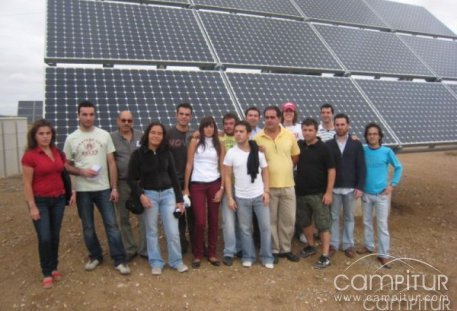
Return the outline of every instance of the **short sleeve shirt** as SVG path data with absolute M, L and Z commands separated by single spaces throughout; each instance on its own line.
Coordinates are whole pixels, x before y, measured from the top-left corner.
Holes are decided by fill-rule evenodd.
M 248 160 L 249 152 L 242 150 L 236 145 L 228 151 L 224 159 L 224 165 L 232 167 L 235 180 L 235 191 L 236 197 L 248 199 L 257 197 L 263 194 L 264 190 L 264 186 L 261 174 L 261 169 L 267 167 L 267 164 L 264 153 L 259 152 L 259 173 L 252 184 L 251 177 L 247 171 L 247 164 Z
M 32 183 L 32 189 L 34 196 L 43 197 L 57 197 L 64 194 L 64 188 L 61 173 L 63 171 L 65 159 L 65 155 L 63 155 L 63 160 L 59 151 L 55 148 L 50 149 L 52 150 L 54 161 L 40 148 L 38 147 L 34 149 L 27 151 L 23 156 L 21 161 L 22 165 L 30 167 L 34 169 Z
M 274 140 L 272 138 L 265 134 L 264 130 L 257 134 L 254 139 L 259 146 L 263 146 L 265 149 L 265 156 L 269 167 L 270 187 L 273 188 L 285 188 L 294 186 L 293 167 L 292 156 L 296 156 L 301 153 L 294 135 L 288 130 L 281 127 L 280 132 Z
M 110 188 L 107 160 L 107 155 L 116 151 L 110 134 L 106 131 L 96 127 L 92 131 L 86 132 L 79 129 L 70 134 L 67 138 L 64 145 L 64 151 L 68 159 L 74 162 L 75 167 L 82 169 L 92 169 L 95 167 L 100 167 L 98 175 L 92 178 L 88 178 L 83 176 L 76 176 L 75 181 L 75 185 L 76 191 L 102 191 Z

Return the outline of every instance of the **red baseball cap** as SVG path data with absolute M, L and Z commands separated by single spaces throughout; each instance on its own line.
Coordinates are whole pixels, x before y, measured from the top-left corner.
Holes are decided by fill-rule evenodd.
M 292 102 L 287 102 L 282 105 L 282 109 L 283 111 L 290 110 L 294 111 L 295 113 L 296 109 L 296 104 Z

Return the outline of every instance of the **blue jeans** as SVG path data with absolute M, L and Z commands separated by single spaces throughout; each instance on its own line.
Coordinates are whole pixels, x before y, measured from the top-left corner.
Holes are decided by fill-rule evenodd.
M 167 240 L 168 256 L 169 265 L 173 268 L 177 268 L 182 263 L 182 259 L 179 230 L 178 225 L 178 219 L 174 217 L 173 213 L 176 208 L 175 194 L 173 188 L 168 189 L 163 191 L 145 190 L 145 194 L 151 201 L 153 208 L 145 209 L 143 218 L 145 222 L 148 257 L 150 265 L 154 268 L 163 268 L 164 262 L 161 256 L 159 241 L 159 226 L 158 217 L 160 213 Z
M 239 221 L 238 217 L 237 212 L 230 209 L 227 196 L 224 194 L 221 204 L 223 225 L 222 228 L 223 229 L 224 247 L 223 256 L 234 257 L 237 252 L 241 250 L 240 229 Z
M 364 193 L 362 197 L 363 223 L 364 223 L 364 243 L 366 248 L 372 252 L 374 249 L 374 241 L 373 218 L 373 210 L 377 211 L 376 212 L 379 250 L 378 255 L 382 258 L 388 258 L 390 253 L 390 237 L 388 227 L 389 205 L 389 199 L 388 195 L 373 195 Z
M 343 218 L 344 222 L 343 237 L 342 245 L 344 250 L 354 247 L 354 224 L 355 226 L 354 216 L 356 201 L 354 192 L 351 192 L 345 195 L 341 194 L 337 194 L 333 193 L 333 201 L 331 207 L 332 224 L 331 231 L 331 240 L 330 245 L 336 248 L 334 249 L 339 249 L 340 245 L 340 215 L 341 207 L 343 210 Z
M 103 252 L 95 230 L 94 215 L 94 203 L 101 215 L 108 240 L 110 254 L 115 266 L 125 262 L 126 256 L 121 236 L 116 220 L 115 208 L 110 199 L 110 189 L 106 190 L 89 192 L 77 192 L 77 203 L 78 213 L 82 223 L 84 239 L 87 248 L 89 252 L 90 259 L 97 259 L 102 262 L 103 258 Z
M 274 259 L 272 253 L 270 222 L 270 211 L 269 207 L 264 205 L 262 199 L 262 195 L 257 197 L 249 199 L 241 198 L 236 197 L 241 234 L 241 242 L 243 255 L 242 260 L 247 261 L 254 262 L 256 258 L 253 236 L 252 216 L 254 211 L 257 217 L 260 234 L 261 244 L 259 256 L 263 264 L 273 263 Z
M 40 214 L 40 219 L 33 222 L 38 238 L 38 246 L 41 269 L 44 277 L 50 277 L 52 272 L 53 271 L 57 270 L 58 262 L 58 254 L 61 225 L 65 209 L 65 198 L 62 196 L 57 198 L 45 197 L 35 197 L 35 202 Z

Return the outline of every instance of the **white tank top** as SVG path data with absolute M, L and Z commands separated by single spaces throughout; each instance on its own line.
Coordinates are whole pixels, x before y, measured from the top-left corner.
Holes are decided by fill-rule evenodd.
M 191 178 L 191 182 L 211 182 L 216 180 L 220 178 L 219 165 L 219 161 L 217 152 L 213 144 L 212 138 L 205 137 L 205 149 L 203 146 L 199 146 L 196 151 L 194 157 L 193 170 Z

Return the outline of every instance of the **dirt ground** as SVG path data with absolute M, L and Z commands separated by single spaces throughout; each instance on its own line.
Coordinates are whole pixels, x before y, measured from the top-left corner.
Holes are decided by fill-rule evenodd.
M 404 165 L 403 179 L 393 197 L 390 219 L 391 252 L 394 257 L 411 258 L 394 262 L 391 269 L 380 269 L 374 257 L 349 259 L 340 251 L 332 259 L 332 265 L 323 271 L 311 268 L 318 256 L 291 263 L 284 259 L 271 271 L 256 263 L 251 269 L 243 268 L 238 260 L 230 267 L 214 267 L 204 261 L 200 269 L 181 274 L 166 268 L 160 277 L 152 276 L 147 261 L 137 256 L 130 264 L 132 275 L 122 277 L 112 267 L 107 250 L 106 239 L 98 219 L 98 231 L 105 253 L 105 262 L 93 272 L 86 272 L 83 268 L 87 255 L 82 239 L 80 222 L 75 208 L 67 208 L 61 233 L 60 264 L 59 269 L 64 275 L 64 279 L 49 290 L 42 289 L 35 232 L 25 207 L 20 176 L 0 179 L 0 281 L 1 287 L 0 310 L 177 310 L 380 310 L 433 310 L 455 310 L 457 306 L 456 236 L 457 214 L 456 204 L 457 194 L 457 152 L 436 152 L 432 153 L 400 154 L 399 158 Z M 448 296 L 451 303 L 414 305 L 406 302 L 394 304 L 369 304 L 358 301 L 337 301 L 341 294 L 363 294 L 366 301 L 369 294 L 387 293 L 388 294 L 413 293 L 421 295 L 439 292 Z M 409 288 L 403 287 L 361 290 L 364 281 L 360 277 L 351 285 L 354 275 L 410 276 Z M 427 285 L 437 279 L 432 277 L 439 274 L 445 275 L 447 282 L 435 282 L 435 287 L 426 289 L 421 285 L 412 288 L 413 280 L 427 279 Z M 356 217 L 356 242 L 359 246 L 362 241 L 362 217 Z M 294 240 L 294 252 L 298 253 L 304 245 Z M 192 256 L 188 253 L 183 260 L 190 266 Z M 335 283 L 335 278 L 343 273 L 347 279 L 339 278 Z M 220 237 L 219 249 L 221 255 L 222 243 Z M 436 288 L 436 283 L 441 284 L 441 288 Z

